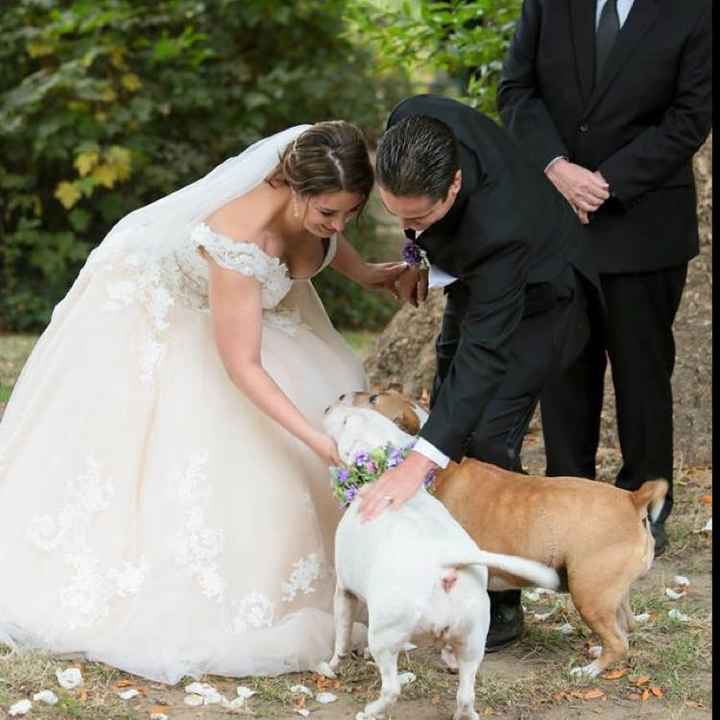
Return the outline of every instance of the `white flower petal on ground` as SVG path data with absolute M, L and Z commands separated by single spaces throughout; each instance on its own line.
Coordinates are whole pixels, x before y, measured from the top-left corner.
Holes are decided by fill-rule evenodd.
M 682 598 L 686 596 L 686 591 L 677 592 L 670 588 L 665 588 L 665 594 L 669 599 L 674 601 Z
M 690 581 L 686 576 L 676 575 L 673 579 L 673 585 L 680 587 L 686 587 L 690 585 Z
M 408 684 L 413 683 L 416 679 L 416 675 L 411 672 L 403 672 L 398 675 L 398 679 L 400 683 L 401 687 Z
M 221 704 L 223 708 L 230 710 L 238 710 L 242 709 L 246 707 L 246 698 L 242 697 L 238 697 L 232 700 L 233 701 L 229 701 L 223 696 L 221 696 Z
M 554 606 L 550 611 L 543 613 L 534 613 L 533 615 L 534 619 L 539 620 L 537 621 L 542 621 L 546 620 L 553 615 L 554 615 L 558 608 Z
M 678 610 L 677 608 L 673 608 L 672 610 L 668 611 L 668 615 L 670 618 L 679 622 L 688 622 L 690 618 L 686 615 Z
M 310 689 L 303 685 L 295 685 L 290 688 L 290 692 L 297 694 L 303 694 L 308 696 L 312 698 L 313 697 L 313 693 Z
M 83 685 L 83 678 L 81 672 L 78 668 L 70 668 L 63 670 L 56 670 L 56 678 L 61 687 L 67 690 L 75 689 Z
M 152 712 L 150 715 L 150 720 L 169 720 L 167 715 L 163 713 L 159 712 Z
M 649 613 L 645 612 L 642 613 L 637 615 L 634 615 L 634 621 L 640 624 L 647 622 L 650 618 L 650 617 Z
M 295 713 L 303 717 L 307 718 L 310 714 L 310 710 L 303 708 L 295 708 Z
M 323 661 L 316 668 L 316 672 L 321 675 L 327 678 L 334 679 L 336 678 L 336 675 L 327 662 Z
M 236 691 L 239 698 L 247 699 L 258 693 L 257 692 L 245 686 L 238 686 Z
M 118 697 L 124 700 L 129 700 L 134 698 L 140 695 L 139 691 L 133 688 L 126 690 L 117 693 Z
M 49 705 L 54 705 L 58 702 L 58 698 L 56 694 L 51 690 L 43 690 L 33 695 L 33 701 L 38 702 L 43 702 Z
M 557 594 L 557 592 L 551 589 L 543 588 L 536 588 L 535 591 L 538 595 L 544 595 L 553 596 Z
M 703 533 L 704 532 L 712 533 L 712 518 L 710 518 L 702 529 Z
M 21 716 L 27 714 L 31 710 L 32 706 L 32 702 L 28 699 L 23 699 L 13 704 L 9 709 L 9 716 Z
M 539 600 L 540 596 L 539 592 L 523 590 L 523 595 L 525 599 L 531 602 L 535 602 Z
M 570 623 L 564 623 L 563 625 L 558 628 L 559 632 L 563 634 L 564 635 L 568 635 L 573 633 L 575 629 Z
M 201 697 L 204 704 L 208 705 L 213 704 L 221 704 L 226 700 L 222 694 L 210 684 L 197 682 L 193 682 L 185 687 L 185 692 L 193 695 L 197 695 Z
M 328 704 L 334 702 L 338 699 L 337 696 L 332 693 L 328 692 L 321 692 L 316 695 L 316 701 L 322 704 Z
M 200 706 L 204 704 L 204 699 L 202 696 L 195 694 L 188 694 L 184 699 L 184 703 L 189 706 L 194 707 Z
M 406 652 L 409 652 L 413 650 L 417 649 L 417 645 L 414 644 L 410 642 L 406 642 L 408 643 L 405 643 L 402 649 Z

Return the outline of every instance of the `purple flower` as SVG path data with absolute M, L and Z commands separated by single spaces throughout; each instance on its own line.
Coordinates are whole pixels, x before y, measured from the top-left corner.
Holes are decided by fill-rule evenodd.
M 365 468 L 367 472 L 373 473 L 377 471 L 377 469 L 376 465 L 372 461 L 368 461 L 365 465 Z
M 417 265 L 421 263 L 422 257 L 419 246 L 411 241 L 407 241 L 404 246 L 402 252 L 403 260 L 409 265 Z
M 424 480 L 424 485 L 426 489 L 430 488 L 434 482 L 437 470 L 432 470 L 428 471 Z
M 387 467 L 390 469 L 398 466 L 402 461 L 403 457 L 401 451 L 397 449 L 393 449 L 390 454 L 387 463 Z
M 344 468 L 341 468 L 337 473 L 337 477 L 338 481 L 342 483 L 346 482 L 349 478 L 350 474 L 348 470 Z
M 351 487 L 345 490 L 345 499 L 347 504 L 350 504 L 356 496 L 358 491 L 356 487 Z
M 370 461 L 369 453 L 362 451 L 356 455 L 355 460 L 355 464 L 359 467 L 363 466 Z

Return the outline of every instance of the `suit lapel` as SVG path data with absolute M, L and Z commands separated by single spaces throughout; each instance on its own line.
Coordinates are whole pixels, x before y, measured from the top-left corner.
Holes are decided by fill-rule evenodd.
M 595 22 L 596 4 L 595 0 L 567 0 L 570 10 L 572 29 L 572 34 L 579 84 L 583 105 L 587 103 L 592 91 L 594 75 L 595 37 Z
M 658 5 L 657 0 L 635 0 L 626 21 L 621 29 L 614 46 L 606 62 L 606 66 L 587 103 L 584 114 L 589 114 L 605 93 L 617 74 L 629 59 L 636 48 L 641 44 L 642 38 L 654 24 L 658 16 Z

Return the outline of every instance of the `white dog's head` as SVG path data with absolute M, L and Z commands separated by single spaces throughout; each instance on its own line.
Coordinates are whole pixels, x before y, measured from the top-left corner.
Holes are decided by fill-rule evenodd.
M 400 448 L 410 445 L 414 437 L 403 431 L 394 423 L 379 412 L 371 409 L 351 406 L 340 400 L 326 411 L 323 423 L 325 431 L 336 441 L 342 461 L 350 465 L 358 453 L 370 451 L 388 444 Z

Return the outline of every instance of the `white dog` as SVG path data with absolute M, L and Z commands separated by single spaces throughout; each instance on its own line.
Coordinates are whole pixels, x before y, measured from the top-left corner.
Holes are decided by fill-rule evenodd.
M 559 578 L 553 569 L 532 561 L 482 551 L 439 501 L 423 488 L 396 511 L 387 511 L 371 522 L 361 523 L 356 500 L 347 510 L 338 527 L 335 540 L 335 558 L 337 577 L 334 607 L 336 631 L 335 652 L 329 664 L 334 671 L 349 649 L 351 628 L 358 600 L 367 604 L 369 649 L 380 671 L 382 682 L 381 696 L 357 715 L 357 720 L 380 718 L 401 693 L 396 661 L 400 650 L 414 637 L 427 634 L 440 639 L 453 651 L 446 661 L 457 666 L 460 676 L 454 720 L 466 719 L 477 720 L 479 716 L 474 709 L 476 672 L 483 657 L 489 624 L 489 599 L 487 593 L 487 565 L 522 576 L 543 587 L 559 587 Z M 336 441 L 343 460 L 350 464 L 358 452 L 371 450 L 389 443 L 399 448 L 413 440 L 392 422 L 373 410 L 336 404 L 326 411 L 325 429 Z

